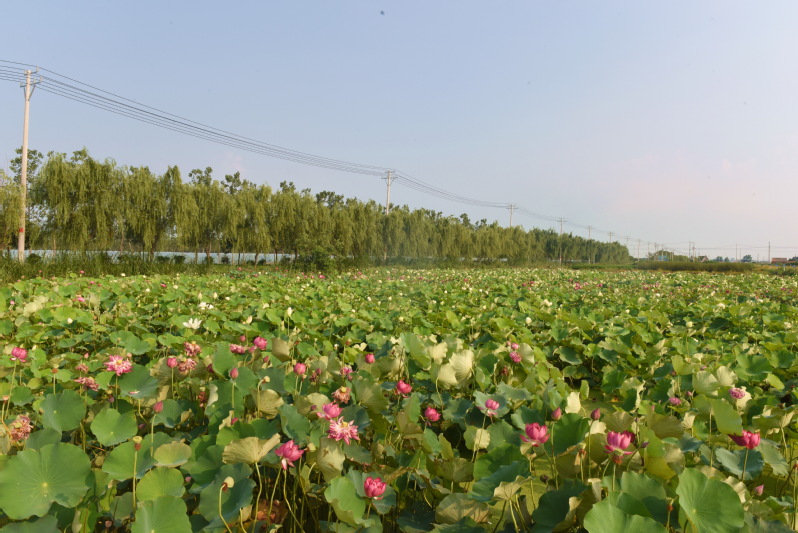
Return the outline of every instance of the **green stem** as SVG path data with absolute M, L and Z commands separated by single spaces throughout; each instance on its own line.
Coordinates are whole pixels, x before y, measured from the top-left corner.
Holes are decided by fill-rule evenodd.
M 260 465 L 257 463 L 254 465 L 256 470 L 258 481 L 258 489 L 257 496 L 255 501 L 254 510 L 254 516 L 253 527 L 252 532 L 255 533 L 256 528 L 257 524 L 257 513 L 259 508 L 259 504 L 262 492 L 263 482 L 260 470 Z
M 267 517 L 267 521 L 269 521 L 269 526 L 271 529 L 271 515 L 273 506 L 274 498 L 279 481 L 281 473 L 282 473 L 282 469 L 278 469 L 277 477 L 276 477 L 271 495 L 270 497 Z
M 748 457 L 750 450 L 747 446 L 744 461 L 741 478 L 744 482 L 745 480 L 747 464 Z
M 290 505 L 288 501 L 286 488 L 287 482 L 287 471 L 286 474 L 286 482 L 283 483 L 283 494 L 285 503 L 290 513 L 294 520 L 295 525 L 301 523 L 297 517 L 294 511 L 292 506 Z
M 225 484 L 222 484 L 219 491 L 218 509 L 218 513 L 228 533 L 233 533 L 228 524 L 224 518 L 222 511 L 222 494 L 225 489 Z
M 502 512 L 501 516 L 497 521 L 496 525 L 492 531 L 492 533 L 496 533 L 500 524 L 501 524 L 504 518 L 506 511 L 507 501 L 505 500 L 502 508 Z
M 133 509 L 135 509 L 137 500 L 136 499 L 137 471 L 137 462 L 138 450 L 136 450 L 134 444 L 133 474 L 132 481 L 132 503 Z

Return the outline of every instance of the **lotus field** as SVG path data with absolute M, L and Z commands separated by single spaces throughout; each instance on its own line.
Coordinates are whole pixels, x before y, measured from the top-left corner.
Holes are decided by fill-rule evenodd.
M 798 285 L 792 279 L 760 274 L 732 275 L 542 270 L 439 271 L 381 270 L 324 275 L 238 269 L 216 276 L 63 278 L 21 280 L 0 290 L 0 406 L 0 532 L 95 531 L 149 533 L 268 531 L 408 532 L 585 531 L 592 533 L 647 532 L 792 532 L 796 526 L 795 375 L 798 368 Z

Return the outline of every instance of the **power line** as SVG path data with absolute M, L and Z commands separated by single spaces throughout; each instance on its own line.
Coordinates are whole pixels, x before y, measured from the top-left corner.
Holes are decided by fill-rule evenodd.
M 270 157 L 307 165 L 363 175 L 384 177 L 392 168 L 358 163 L 321 156 L 264 142 L 186 118 L 119 95 L 45 68 L 39 68 L 41 72 L 50 73 L 43 76 L 39 85 L 39 90 L 91 107 L 196 138 Z M 541 214 L 515 203 L 492 202 L 473 198 L 429 184 L 401 171 L 395 171 L 392 179 L 410 189 L 449 201 L 478 207 L 507 209 L 510 205 L 521 214 L 531 218 L 552 222 L 566 223 L 570 226 L 598 231 L 612 236 L 614 232 L 607 231 L 570 222 L 563 218 Z M 0 59 L 0 80 L 16 82 L 24 80 L 23 67 L 33 67 L 28 64 Z

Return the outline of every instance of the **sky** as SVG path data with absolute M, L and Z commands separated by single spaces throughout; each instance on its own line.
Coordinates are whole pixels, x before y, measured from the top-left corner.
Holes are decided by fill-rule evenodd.
M 798 255 L 795 202 L 798 196 L 798 2 L 777 0 L 765 3 L 728 0 L 648 2 L 410 0 L 175 2 L 31 1 L 4 4 L 1 59 L 38 66 L 160 110 L 267 143 L 340 160 L 396 169 L 434 187 L 481 201 L 520 205 L 541 218 L 514 212 L 513 225 L 559 229 L 559 217 L 567 233 L 628 244 L 633 256 L 659 246 L 686 254 L 691 242 L 699 255 L 760 258 L 789 257 Z M 216 178 L 239 171 L 245 179 L 277 188 L 282 181 L 293 181 L 298 189 L 325 190 L 384 204 L 387 184 L 380 177 L 346 173 L 271 158 L 162 129 L 41 91 L 31 98 L 29 148 L 69 153 L 85 147 L 93 157 L 164 172 L 169 165 L 178 165 L 186 180 L 189 169 L 212 167 Z M 391 190 L 391 202 L 510 225 L 509 209 L 472 206 L 424 194 L 395 182 Z M 22 138 L 23 90 L 16 83 L 0 80 L 0 167 L 6 168 Z

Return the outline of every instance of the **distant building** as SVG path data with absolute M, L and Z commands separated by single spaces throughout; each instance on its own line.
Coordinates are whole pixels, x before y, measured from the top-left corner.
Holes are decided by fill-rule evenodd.
M 785 264 L 789 262 L 788 258 L 774 257 L 772 258 L 771 259 L 771 264 Z

